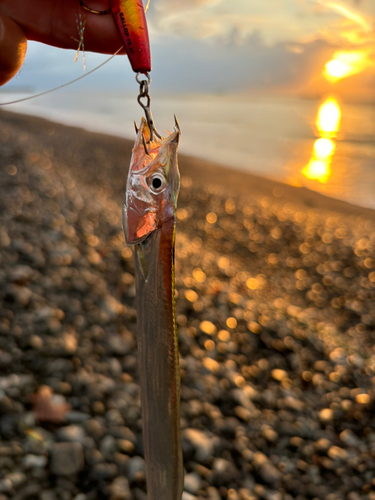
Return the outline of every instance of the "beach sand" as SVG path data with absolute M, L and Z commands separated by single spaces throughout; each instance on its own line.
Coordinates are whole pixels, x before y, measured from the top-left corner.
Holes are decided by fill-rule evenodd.
M 185 500 L 206 499 L 212 500 L 375 499 L 374 345 L 375 307 L 375 212 L 313 193 L 181 155 L 182 186 L 179 201 L 176 252 L 177 317 L 181 357 L 181 421 L 185 470 Z M 137 364 L 134 271 L 131 249 L 125 245 L 121 225 L 121 208 L 132 144 L 125 140 L 55 124 L 42 119 L 2 112 L 0 122 L 0 499 L 39 498 L 43 500 L 146 499 Z

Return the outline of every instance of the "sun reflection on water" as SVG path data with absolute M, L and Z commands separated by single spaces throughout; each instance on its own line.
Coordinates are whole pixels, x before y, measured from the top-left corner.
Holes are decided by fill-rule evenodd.
M 341 110 L 339 105 L 337 101 L 334 97 L 328 97 L 319 108 L 316 124 L 318 130 L 320 134 L 324 137 L 336 137 L 338 131 L 340 126 L 341 118 Z
M 319 158 L 322 159 L 326 158 L 333 155 L 335 148 L 335 144 L 331 139 L 325 138 L 320 138 L 315 141 L 314 146 L 314 155 Z
M 341 109 L 336 99 L 330 96 L 320 105 L 316 121 L 316 127 L 321 137 L 316 140 L 314 144 L 312 156 L 309 162 L 302 171 L 302 174 L 309 179 L 318 181 L 325 184 L 331 176 L 331 163 L 335 150 L 336 145 L 332 139 L 336 137 L 340 127 L 341 117 Z
M 331 166 L 336 147 L 335 140 L 340 129 L 342 112 L 336 97 L 330 96 L 325 98 L 324 102 L 320 105 L 315 123 L 316 127 L 316 135 L 320 136 L 314 143 L 312 155 L 309 162 L 302 170 L 302 174 L 305 178 L 322 183 L 327 183 L 332 174 Z M 372 49 L 361 48 L 357 50 L 345 50 L 337 51 L 333 54 L 332 59 L 325 64 L 323 71 L 323 77 L 333 85 L 343 79 L 359 73 L 369 68 L 374 66 L 373 53 Z

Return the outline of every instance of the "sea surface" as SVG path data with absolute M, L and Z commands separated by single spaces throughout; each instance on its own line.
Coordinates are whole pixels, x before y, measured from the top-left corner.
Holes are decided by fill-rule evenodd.
M 283 97 L 258 96 L 198 95 L 173 96 L 153 95 L 152 110 L 159 132 L 173 128 L 174 114 L 178 117 L 182 131 L 180 151 L 192 156 L 209 160 L 227 166 L 298 186 L 304 186 L 328 196 L 341 199 L 360 206 L 375 208 L 375 106 L 340 103 L 341 115 L 340 126 L 334 137 L 335 148 L 327 171 L 321 179 L 309 179 L 302 172 L 312 158 L 314 143 L 320 136 L 315 125 L 318 110 L 323 101 Z M 38 116 L 69 125 L 78 126 L 88 130 L 134 139 L 134 120 L 139 121 L 142 113 L 135 96 L 124 93 L 107 93 L 63 90 L 26 102 L 4 107 L 4 110 Z M 0 102 L 9 101 L 24 94 L 0 93 Z

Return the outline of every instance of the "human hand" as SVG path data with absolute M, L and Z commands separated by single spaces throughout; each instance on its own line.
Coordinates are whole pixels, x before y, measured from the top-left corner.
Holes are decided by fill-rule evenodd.
M 0 86 L 6 83 L 17 74 L 22 65 L 26 54 L 27 40 L 33 40 L 57 47 L 68 49 L 77 49 L 79 36 L 76 25 L 76 21 L 80 12 L 83 20 L 86 19 L 84 35 L 84 42 L 85 50 L 113 55 L 123 44 L 112 15 L 94 15 L 81 8 L 79 0 L 1 0 L 0 5 Z M 102 11 L 109 7 L 108 0 L 84 0 L 85 5 L 92 9 Z

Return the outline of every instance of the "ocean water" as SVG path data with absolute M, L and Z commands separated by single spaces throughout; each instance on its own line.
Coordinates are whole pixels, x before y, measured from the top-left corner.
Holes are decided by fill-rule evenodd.
M 302 172 L 311 159 L 315 140 L 319 137 L 314 124 L 321 101 L 282 97 L 258 96 L 231 96 L 209 95 L 168 97 L 155 94 L 152 101 L 152 110 L 159 132 L 173 128 L 173 113 L 178 117 L 182 131 L 180 151 L 189 155 L 213 161 L 220 164 L 298 186 L 304 186 L 328 196 L 341 199 L 357 205 L 375 208 L 375 105 L 340 104 L 342 116 L 339 129 L 335 138 L 335 150 L 330 162 L 328 173 L 323 180 L 306 178 Z M 56 92 L 27 102 L 5 107 L 9 111 L 39 116 L 68 125 L 78 126 L 88 130 L 134 139 L 133 120 L 139 121 L 143 113 L 134 96 L 120 92 L 110 94 L 69 90 Z M 21 94 L 0 93 L 0 103 L 15 98 L 21 98 Z

